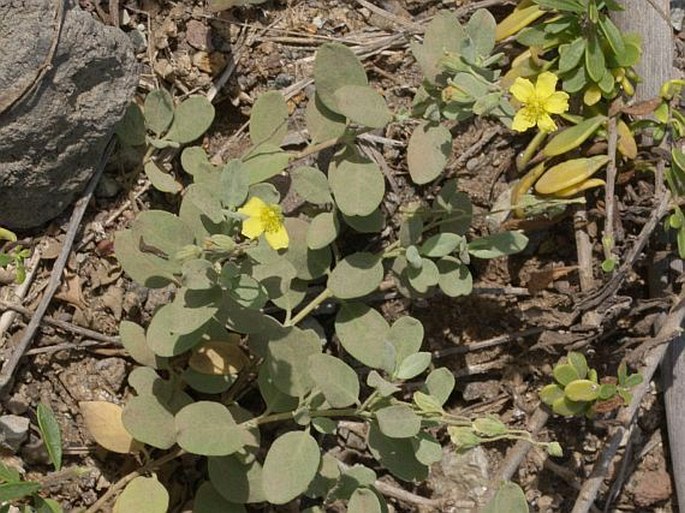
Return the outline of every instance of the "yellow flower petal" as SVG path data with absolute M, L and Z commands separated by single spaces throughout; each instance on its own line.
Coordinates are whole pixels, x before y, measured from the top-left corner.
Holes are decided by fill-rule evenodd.
M 533 115 L 524 107 L 516 113 L 512 123 L 512 129 L 519 132 L 524 132 L 530 128 L 536 125 L 536 120 L 534 115 Z
M 279 229 L 275 231 L 269 231 L 265 232 L 265 237 L 267 242 L 272 248 L 276 250 L 283 249 L 287 248 L 289 244 L 289 237 L 285 228 L 282 224 Z
M 535 88 L 529 79 L 517 77 L 512 85 L 509 90 L 514 96 L 516 99 L 522 103 L 527 103 L 534 99 L 535 95 Z
M 266 203 L 257 197 L 252 197 L 245 205 L 237 210 L 240 213 L 249 217 L 257 217 L 261 216 L 263 209 L 267 207 Z
M 243 220 L 241 234 L 248 238 L 253 239 L 259 237 L 264 231 L 264 227 L 259 217 L 250 217 L 247 219 Z
M 544 108 L 548 113 L 559 114 L 567 111 L 569 107 L 568 101 L 569 99 L 569 95 L 562 91 L 558 91 L 550 95 L 544 102 Z
M 543 114 L 537 117 L 537 125 L 540 130 L 547 132 L 551 132 L 556 131 L 557 127 L 555 123 L 551 117 L 547 114 Z
M 540 100 L 544 100 L 553 95 L 555 91 L 558 78 L 556 75 L 550 72 L 543 72 L 538 76 L 536 84 L 535 89 L 537 96 Z

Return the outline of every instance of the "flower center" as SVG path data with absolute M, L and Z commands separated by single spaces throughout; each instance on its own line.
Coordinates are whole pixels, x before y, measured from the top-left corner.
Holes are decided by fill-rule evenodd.
M 280 208 L 275 205 L 273 206 L 267 206 L 263 208 L 259 216 L 260 222 L 264 228 L 264 231 L 271 233 L 278 231 L 281 227 L 283 223 L 283 217 Z
M 526 105 L 527 109 L 536 120 L 548 112 L 545 108 L 545 101 L 536 95 L 534 95 Z

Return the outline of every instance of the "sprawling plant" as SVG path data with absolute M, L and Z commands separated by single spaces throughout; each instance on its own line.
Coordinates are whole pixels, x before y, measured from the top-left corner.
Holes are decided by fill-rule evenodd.
M 390 324 L 375 306 L 375 291 L 392 285 L 408 298 L 423 298 L 438 293 L 454 298 L 471 293 L 470 258 L 496 258 L 522 251 L 528 239 L 519 231 L 505 231 L 476 239 L 469 235 L 473 214 L 470 198 L 442 174 L 452 151 L 452 126 L 473 116 L 489 116 L 518 131 L 537 131 L 517 165 L 526 174 L 512 187 L 512 211 L 521 216 L 537 214 L 543 207 L 558 206 L 605 182 L 592 177 L 615 156 L 584 150 L 607 135 L 608 119 L 621 113 L 609 105 L 630 88 L 631 67 L 639 54 L 634 39 L 618 34 L 605 11 L 614 4 L 565 0 L 523 3 L 498 26 L 486 10 L 477 11 L 465 26 L 451 13 L 438 13 L 412 50 L 425 76 L 409 116 L 392 113 L 382 94 L 370 86 L 363 67 L 352 51 L 337 42 L 322 45 L 313 64 L 316 93 L 308 102 L 305 119 L 310 145 L 295 154 L 282 148 L 289 129 L 289 110 L 280 92 L 266 92 L 254 103 L 249 124 L 251 146 L 244 154 L 216 166 L 201 147 L 190 145 L 210 127 L 215 109 L 202 97 L 189 97 L 177 105 L 165 90 L 150 92 L 142 109 L 132 105 L 120 132 L 125 143 L 147 145 L 143 168 L 155 188 L 180 196 L 178 214 L 160 210 L 143 211 L 115 240 L 116 255 L 130 278 L 149 288 L 170 287 L 174 300 L 158 308 L 147 327 L 125 320 L 120 331 L 123 344 L 140 366 L 128 376 L 134 394 L 123 408 L 88 404 L 86 418 L 99 442 L 114 451 L 140 453 L 149 461 L 149 449 L 168 450 L 163 461 L 185 452 L 206 457 L 206 471 L 196 486 L 194 512 L 245 511 L 245 503 L 284 504 L 300 498 L 303 511 L 318 512 L 331 500 L 347 500 L 349 512 L 383 512 L 386 503 L 374 487 L 376 472 L 362 465 L 345 466 L 323 450 L 343 419 L 364 423 L 369 454 L 401 481 L 422 481 L 442 454 L 437 428 L 444 428 L 457 449 L 468 449 L 485 441 L 531 437 L 493 417 L 470 418 L 444 409 L 456 382 L 451 370 L 432 366 L 431 353 L 422 350 L 424 332 L 420 321 L 406 314 Z M 413 127 L 407 150 L 407 168 L 415 185 L 434 184 L 435 195 L 402 207 L 399 232 L 378 237 L 390 223 L 383 203 L 387 186 L 380 165 L 357 143 L 369 132 L 395 122 Z M 134 478 L 121 495 L 114 510 L 124 513 L 144 504 L 148 513 L 165 512 L 170 498 L 155 476 Z M 272 179 L 285 174 L 303 205 L 289 211 Z M 628 125 L 619 118 L 620 152 L 626 158 L 635 158 L 635 141 Z M 526 47 L 512 62 L 495 44 L 515 33 Z M 526 508 L 520 488 L 504 487 L 494 503 Z M 183 174 L 170 174 L 158 150 L 179 148 Z M 309 159 L 327 148 L 333 156 L 314 165 Z M 118 435 L 97 428 L 105 417 Z M 536 442 L 559 455 L 560 445 Z M 600 398 L 609 392 L 590 378 Z

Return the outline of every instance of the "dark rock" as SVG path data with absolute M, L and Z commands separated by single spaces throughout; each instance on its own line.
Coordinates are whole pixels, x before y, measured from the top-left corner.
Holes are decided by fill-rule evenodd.
M 25 228 L 37 226 L 53 218 L 64 210 L 84 188 L 91 177 L 116 123 L 123 115 L 133 95 L 138 79 L 138 68 L 129 38 L 117 29 L 100 24 L 87 13 L 68 3 L 56 49 L 44 74 L 40 74 L 57 33 L 55 19 L 56 7 L 64 0 L 0 0 L 0 42 L 2 49 L 0 56 L 0 225 L 16 228 Z

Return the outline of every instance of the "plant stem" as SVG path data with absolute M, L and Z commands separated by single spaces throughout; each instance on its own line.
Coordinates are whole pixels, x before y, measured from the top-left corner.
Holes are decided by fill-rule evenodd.
M 98 513 L 103 507 L 117 491 L 126 486 L 129 482 L 147 472 L 155 469 L 175 459 L 185 453 L 184 449 L 178 448 L 173 451 L 157 459 L 150 462 L 139 469 L 128 474 L 120 479 L 109 488 L 106 493 L 101 496 L 96 502 L 87 509 L 84 513 Z
M 338 409 L 314 411 L 310 412 L 310 418 L 323 417 L 358 417 L 367 418 L 371 415 L 356 408 L 349 408 L 347 409 Z M 248 427 L 252 427 L 270 423 L 284 421 L 293 419 L 295 415 L 295 412 L 283 412 L 259 417 L 243 422 L 241 425 Z
M 326 288 L 316 297 L 308 304 L 294 316 L 293 316 L 291 320 L 285 323 L 285 327 L 295 326 L 319 306 L 326 300 L 334 295 L 330 289 Z

